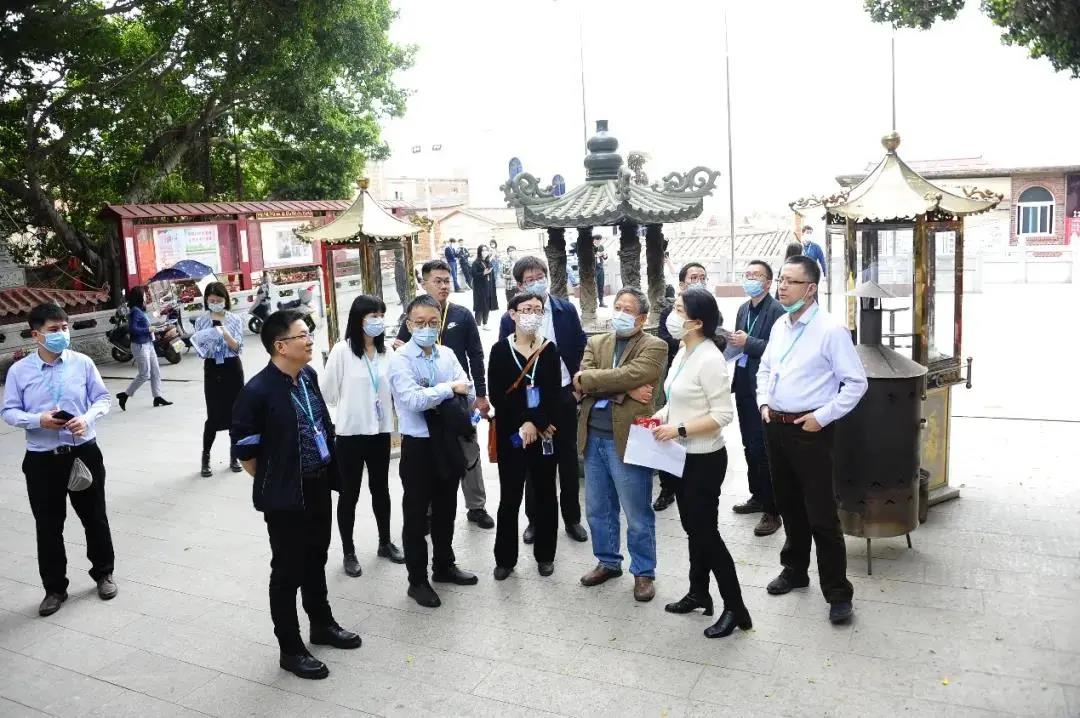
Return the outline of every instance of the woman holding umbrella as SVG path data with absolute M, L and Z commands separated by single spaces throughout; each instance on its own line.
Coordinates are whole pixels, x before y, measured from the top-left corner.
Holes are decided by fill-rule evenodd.
M 244 376 L 240 357 L 243 347 L 243 324 L 241 319 L 231 312 L 231 299 L 225 284 L 214 281 L 205 287 L 203 296 L 206 313 L 196 319 L 192 343 L 198 353 L 204 360 L 204 393 L 207 415 L 204 425 L 201 461 L 201 476 L 211 477 L 210 453 L 218 431 L 229 431 L 232 423 L 232 407 L 244 384 Z M 230 455 L 230 467 L 233 472 L 241 472 L 241 467 L 235 456 Z

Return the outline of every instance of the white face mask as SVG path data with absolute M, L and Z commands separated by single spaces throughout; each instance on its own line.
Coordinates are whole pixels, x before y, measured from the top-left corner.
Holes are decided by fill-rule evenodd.
M 685 336 L 686 332 L 684 325 L 685 320 L 673 310 L 668 316 L 665 323 L 666 328 L 672 337 L 677 340 L 681 340 Z
M 210 301 L 206 304 L 211 312 L 219 313 L 225 310 L 225 301 Z
M 543 323 L 543 319 L 542 315 L 536 314 L 519 314 L 517 316 L 517 327 L 523 332 L 527 334 L 535 334 Z

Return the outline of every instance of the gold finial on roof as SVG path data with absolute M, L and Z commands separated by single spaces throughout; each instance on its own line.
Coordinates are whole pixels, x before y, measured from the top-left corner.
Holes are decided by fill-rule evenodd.
M 900 135 L 894 131 L 882 137 L 881 143 L 888 153 L 895 153 L 900 143 Z
M 359 179 L 358 185 L 361 190 L 366 190 L 369 188 L 370 182 L 368 178 L 364 177 Z

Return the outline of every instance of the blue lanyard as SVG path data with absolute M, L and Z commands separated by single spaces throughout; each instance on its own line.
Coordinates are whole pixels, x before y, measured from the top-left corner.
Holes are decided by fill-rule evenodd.
M 423 366 L 425 363 L 427 367 L 426 372 L 430 377 L 429 387 L 434 387 L 437 383 L 437 366 L 436 362 L 438 358 L 438 349 L 434 347 L 430 358 L 422 353 L 419 357 Z
M 506 338 L 510 347 L 512 357 L 519 370 L 524 372 L 524 368 L 517 358 L 517 352 L 513 340 L 515 338 L 511 335 Z M 531 371 L 527 376 L 528 382 L 530 386 L 535 384 L 534 378 L 537 370 L 538 362 L 534 362 Z
M 791 353 L 797 343 L 804 333 L 809 323 L 813 319 L 820 307 L 815 307 L 814 312 L 801 327 L 799 331 L 795 336 L 786 350 L 779 360 L 779 364 L 782 365 Z
M 698 344 L 688 352 L 672 377 L 665 387 L 665 400 L 670 403 L 670 392 L 676 380 L 682 371 L 692 354 L 700 344 Z
M 302 378 L 299 383 L 303 391 L 306 407 L 300 403 L 294 394 L 290 395 L 296 405 L 304 412 L 309 420 L 309 425 L 315 433 L 320 433 L 319 427 L 316 424 L 312 407 L 306 386 L 306 383 Z
M 746 335 L 752 335 L 753 330 L 757 322 L 760 317 L 760 310 L 758 315 L 754 317 L 754 321 L 750 323 L 750 315 L 751 311 L 748 307 L 747 317 L 746 320 L 747 324 Z
M 377 398 L 379 389 L 379 381 L 377 371 L 373 371 L 371 363 L 365 353 L 363 359 L 368 371 L 370 380 Z

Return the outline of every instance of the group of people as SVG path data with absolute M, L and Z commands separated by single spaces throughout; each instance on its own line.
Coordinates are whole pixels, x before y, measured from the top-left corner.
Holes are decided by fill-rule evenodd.
M 311 654 L 301 636 L 295 594 L 301 590 L 312 644 L 348 649 L 360 647 L 360 637 L 336 623 L 327 598 L 325 569 L 332 532 L 332 490 L 338 491 L 337 518 L 346 575 L 363 574 L 352 535 L 365 466 L 378 534 L 377 556 L 406 566 L 409 597 L 424 607 L 442 604 L 432 582 L 474 586 L 480 579 L 457 565 L 453 544 L 458 486 L 463 490 L 469 522 L 495 531 L 493 578 L 505 581 L 518 567 L 520 543 L 531 544 L 538 574 L 550 577 L 555 567 L 560 519 L 572 540 L 591 543 L 597 564 L 579 582 L 591 588 L 623 574 L 621 515 L 625 515 L 632 594 L 637 601 L 653 600 L 657 560 L 655 514 L 675 501 L 689 543 L 688 591 L 667 612 L 715 614 L 709 583 L 715 578 L 723 609 L 704 635 L 722 637 L 752 626 L 733 560 L 718 529 L 718 505 L 729 462 L 722 432 L 738 415 L 752 498 L 734 510 L 764 514 L 754 533 L 786 532 L 779 575 L 766 587 L 771 595 L 807 586 L 811 541 L 816 544 L 821 588 L 835 623 L 853 614 L 845 548 L 832 491 L 832 424 L 855 407 L 867 385 L 849 333 L 816 305 L 821 279 L 818 263 L 800 254 L 787 259 L 775 280 L 769 263 L 752 261 L 744 273 L 747 298 L 727 332 L 703 266 L 691 262 L 679 271 L 680 294 L 662 316 L 661 339 L 643 331 L 651 308 L 647 295 L 629 286 L 615 293 L 610 331 L 587 338 L 573 303 L 550 294 L 547 267 L 538 257 L 523 257 L 512 266 L 516 291 L 500 323 L 499 338 L 485 358 L 475 315 L 448 300 L 455 276 L 449 263 L 436 259 L 422 266 L 423 293 L 407 305 L 399 333 L 388 348 L 386 306 L 376 297 L 362 295 L 353 302 L 343 340 L 331 349 L 321 380 L 310 366 L 314 337 L 300 312 L 281 310 L 267 317 L 260 336 L 271 361 L 244 385 L 241 332 L 224 285 L 208 285 L 192 342 L 205 361 L 207 417 L 204 427 L 203 474 L 216 432 L 230 430 L 231 465 L 253 476 L 253 504 L 264 516 L 271 549 L 270 606 L 282 667 L 305 679 L 326 677 L 327 666 Z M 27 430 L 27 489 L 37 525 L 39 565 L 46 592 L 42 616 L 60 609 L 67 587 L 62 530 L 67 495 L 86 528 L 91 572 L 103 600 L 115 596 L 112 547 L 104 505 L 104 468 L 92 428 L 111 402 L 93 362 L 68 348 L 67 316 L 57 306 L 43 305 L 30 314 L 30 326 L 39 350 L 12 367 L 5 390 L 3 420 Z M 625 461 L 630 427 L 646 423 L 657 442 L 680 441 L 687 457 L 680 476 L 661 476 L 661 493 L 653 505 L 653 470 Z M 501 495 L 496 520 L 487 512 L 477 431 L 482 418 L 488 418 L 490 460 L 497 461 Z M 392 541 L 389 466 L 394 419 L 401 438 L 399 473 L 403 488 L 401 548 Z M 91 476 L 90 487 L 79 491 L 68 484 L 78 460 Z M 586 530 L 581 524 L 579 455 L 584 457 Z M 523 502 L 528 525 L 519 535 L 518 516 Z M 725 359 L 735 361 L 730 382 Z

